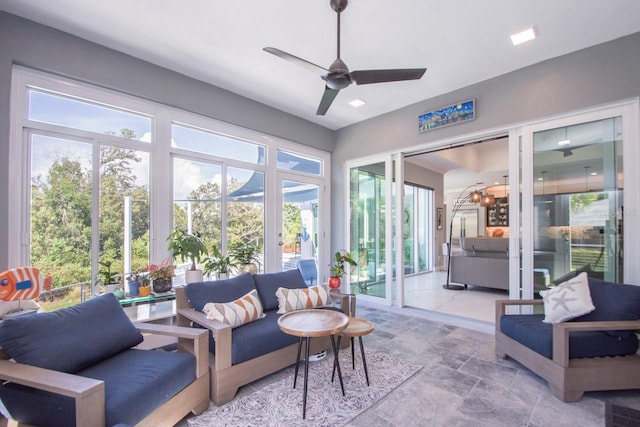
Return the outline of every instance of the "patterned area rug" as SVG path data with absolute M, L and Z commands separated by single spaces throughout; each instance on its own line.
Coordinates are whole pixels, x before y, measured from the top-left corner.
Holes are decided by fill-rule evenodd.
M 309 369 L 306 419 L 302 420 L 302 403 L 304 362 L 301 363 L 296 389 L 292 389 L 294 367 L 287 368 L 287 376 L 255 392 L 236 399 L 220 407 L 211 406 L 204 414 L 187 420 L 190 427 L 223 426 L 343 426 L 377 402 L 405 381 L 420 371 L 422 367 L 405 363 L 386 354 L 365 348 L 370 384 L 367 388 L 364 372 L 359 355 L 359 347 L 356 340 L 356 367 L 352 370 L 350 349 L 343 350 L 340 354 L 340 362 L 342 369 L 346 397 L 342 396 L 337 376 L 331 384 L 331 373 L 333 365 L 332 352 L 320 361 L 311 363 Z

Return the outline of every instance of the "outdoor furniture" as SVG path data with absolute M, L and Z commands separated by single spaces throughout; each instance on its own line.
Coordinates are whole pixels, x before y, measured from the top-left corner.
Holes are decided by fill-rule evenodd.
M 343 397 L 345 395 L 344 386 L 338 356 L 338 351 L 334 336 L 344 330 L 347 326 L 349 319 L 345 314 L 334 311 L 314 309 L 293 311 L 282 315 L 278 320 L 278 325 L 281 330 L 286 333 L 293 336 L 299 337 L 294 377 L 293 387 L 295 390 L 297 379 L 302 344 L 305 340 L 305 362 L 303 396 L 303 419 L 306 419 L 306 409 L 310 346 L 311 338 L 325 337 L 329 336 L 334 354 L 334 369 L 337 367 Z
M 176 288 L 177 314 L 178 325 L 191 326 L 208 329 L 210 333 L 210 363 L 211 398 L 214 403 L 219 406 L 232 400 L 240 387 L 296 363 L 297 338 L 280 331 L 277 323 L 279 316 L 279 302 L 276 294 L 279 288 L 295 291 L 307 291 L 313 289 L 308 287 L 299 271 L 295 269 L 282 272 L 252 275 L 247 273 L 230 279 L 206 282 L 192 283 L 183 288 Z M 207 303 L 231 303 L 242 298 L 252 291 L 256 291 L 265 316 L 235 327 L 221 321 L 208 319 L 203 311 Z M 329 336 L 315 339 L 310 345 L 310 353 L 315 354 L 325 350 L 331 346 Z M 340 311 L 348 315 L 351 306 L 349 295 L 339 294 L 332 291 L 330 296 L 340 300 Z M 337 310 L 334 306 L 323 309 Z
M 74 306 L 53 312 L 27 315 L 4 320 L 0 325 L 0 360 L 0 398 L 11 419 L 30 425 L 100 427 L 119 424 L 147 426 L 174 425 L 190 412 L 199 415 L 209 406 L 208 337 L 205 331 L 154 324 L 133 324 L 127 317 L 113 294 L 106 294 Z M 178 352 L 135 349 L 144 339 L 142 333 L 175 336 L 178 340 Z
M 296 265 L 298 270 L 299 270 L 308 286 L 317 285 L 318 283 L 318 274 L 315 259 L 304 259 L 297 261 Z
M 495 353 L 502 358 L 510 356 L 546 380 L 553 395 L 562 401 L 569 402 L 579 401 L 585 391 L 640 389 L 640 355 L 636 354 L 638 347 L 638 339 L 633 331 L 640 331 L 640 286 L 608 283 L 589 277 L 588 285 L 595 310 L 571 320 L 557 323 L 543 323 L 544 314 L 507 314 L 507 308 L 523 308 L 532 312 L 531 307 L 542 306 L 543 300 L 496 300 Z

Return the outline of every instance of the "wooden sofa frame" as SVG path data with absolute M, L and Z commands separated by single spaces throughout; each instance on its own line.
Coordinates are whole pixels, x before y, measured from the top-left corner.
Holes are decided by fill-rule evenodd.
M 553 358 L 549 359 L 502 333 L 500 329 L 500 317 L 505 314 L 507 306 L 532 306 L 544 304 L 542 300 L 496 300 L 495 349 L 496 355 L 502 358 L 511 357 L 547 381 L 553 396 L 565 402 L 575 402 L 580 400 L 584 392 L 591 391 L 634 389 L 640 388 L 640 355 L 569 359 L 569 333 L 576 331 L 633 330 L 640 330 L 640 320 L 623 321 L 569 322 L 557 323 L 553 325 Z
M 298 343 L 297 343 L 232 366 L 231 343 L 233 329 L 227 324 L 217 321 L 208 320 L 204 314 L 193 309 L 190 305 L 184 288 L 176 288 L 177 314 L 177 325 L 182 326 L 190 326 L 192 321 L 212 331 L 215 343 L 215 354 L 209 358 L 210 374 L 210 390 L 211 400 L 218 406 L 233 400 L 240 387 L 296 363 Z M 331 347 L 330 337 L 322 337 L 311 340 L 310 349 L 310 354 L 314 354 Z M 348 315 L 355 307 L 355 297 L 347 294 L 339 294 L 342 311 Z M 348 339 L 340 346 L 344 348 L 348 347 Z M 332 292 L 332 297 L 336 297 L 336 293 Z
M 175 337 L 178 341 L 178 351 L 191 353 L 196 357 L 195 380 L 181 391 L 151 413 L 136 425 L 153 427 L 161 425 L 174 425 L 191 412 L 197 416 L 209 407 L 209 375 L 208 362 L 209 358 L 208 337 L 206 331 L 190 328 L 144 323 L 133 323 L 142 334 L 161 335 Z M 105 382 L 72 374 L 11 362 L 8 355 L 0 349 L 0 379 L 73 398 L 75 402 L 76 418 L 76 425 L 85 427 L 105 427 Z M 0 425 L 3 425 L 2 416 L 0 416 Z M 17 425 L 11 421 L 8 425 Z

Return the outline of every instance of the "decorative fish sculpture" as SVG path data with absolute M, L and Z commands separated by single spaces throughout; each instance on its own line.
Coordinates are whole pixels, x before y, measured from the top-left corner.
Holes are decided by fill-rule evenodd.
M 44 278 L 37 268 L 29 267 L 20 267 L 18 268 L 10 269 L 0 273 L 0 300 L 9 301 L 13 301 L 33 299 L 37 298 L 43 290 L 51 290 L 51 277 Z

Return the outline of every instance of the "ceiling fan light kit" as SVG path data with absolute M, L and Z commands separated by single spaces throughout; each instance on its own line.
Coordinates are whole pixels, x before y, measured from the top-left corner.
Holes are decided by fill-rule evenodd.
M 346 8 L 349 0 L 330 0 L 330 5 L 337 15 L 337 57 L 327 69 L 281 50 L 273 47 L 266 47 L 262 50 L 288 61 L 322 74 L 321 78 L 325 81 L 325 89 L 316 114 L 324 116 L 340 91 L 352 84 L 358 85 L 409 80 L 419 80 L 424 74 L 427 68 L 397 69 L 373 70 L 359 70 L 350 72 L 346 64 L 340 57 L 340 15 Z

